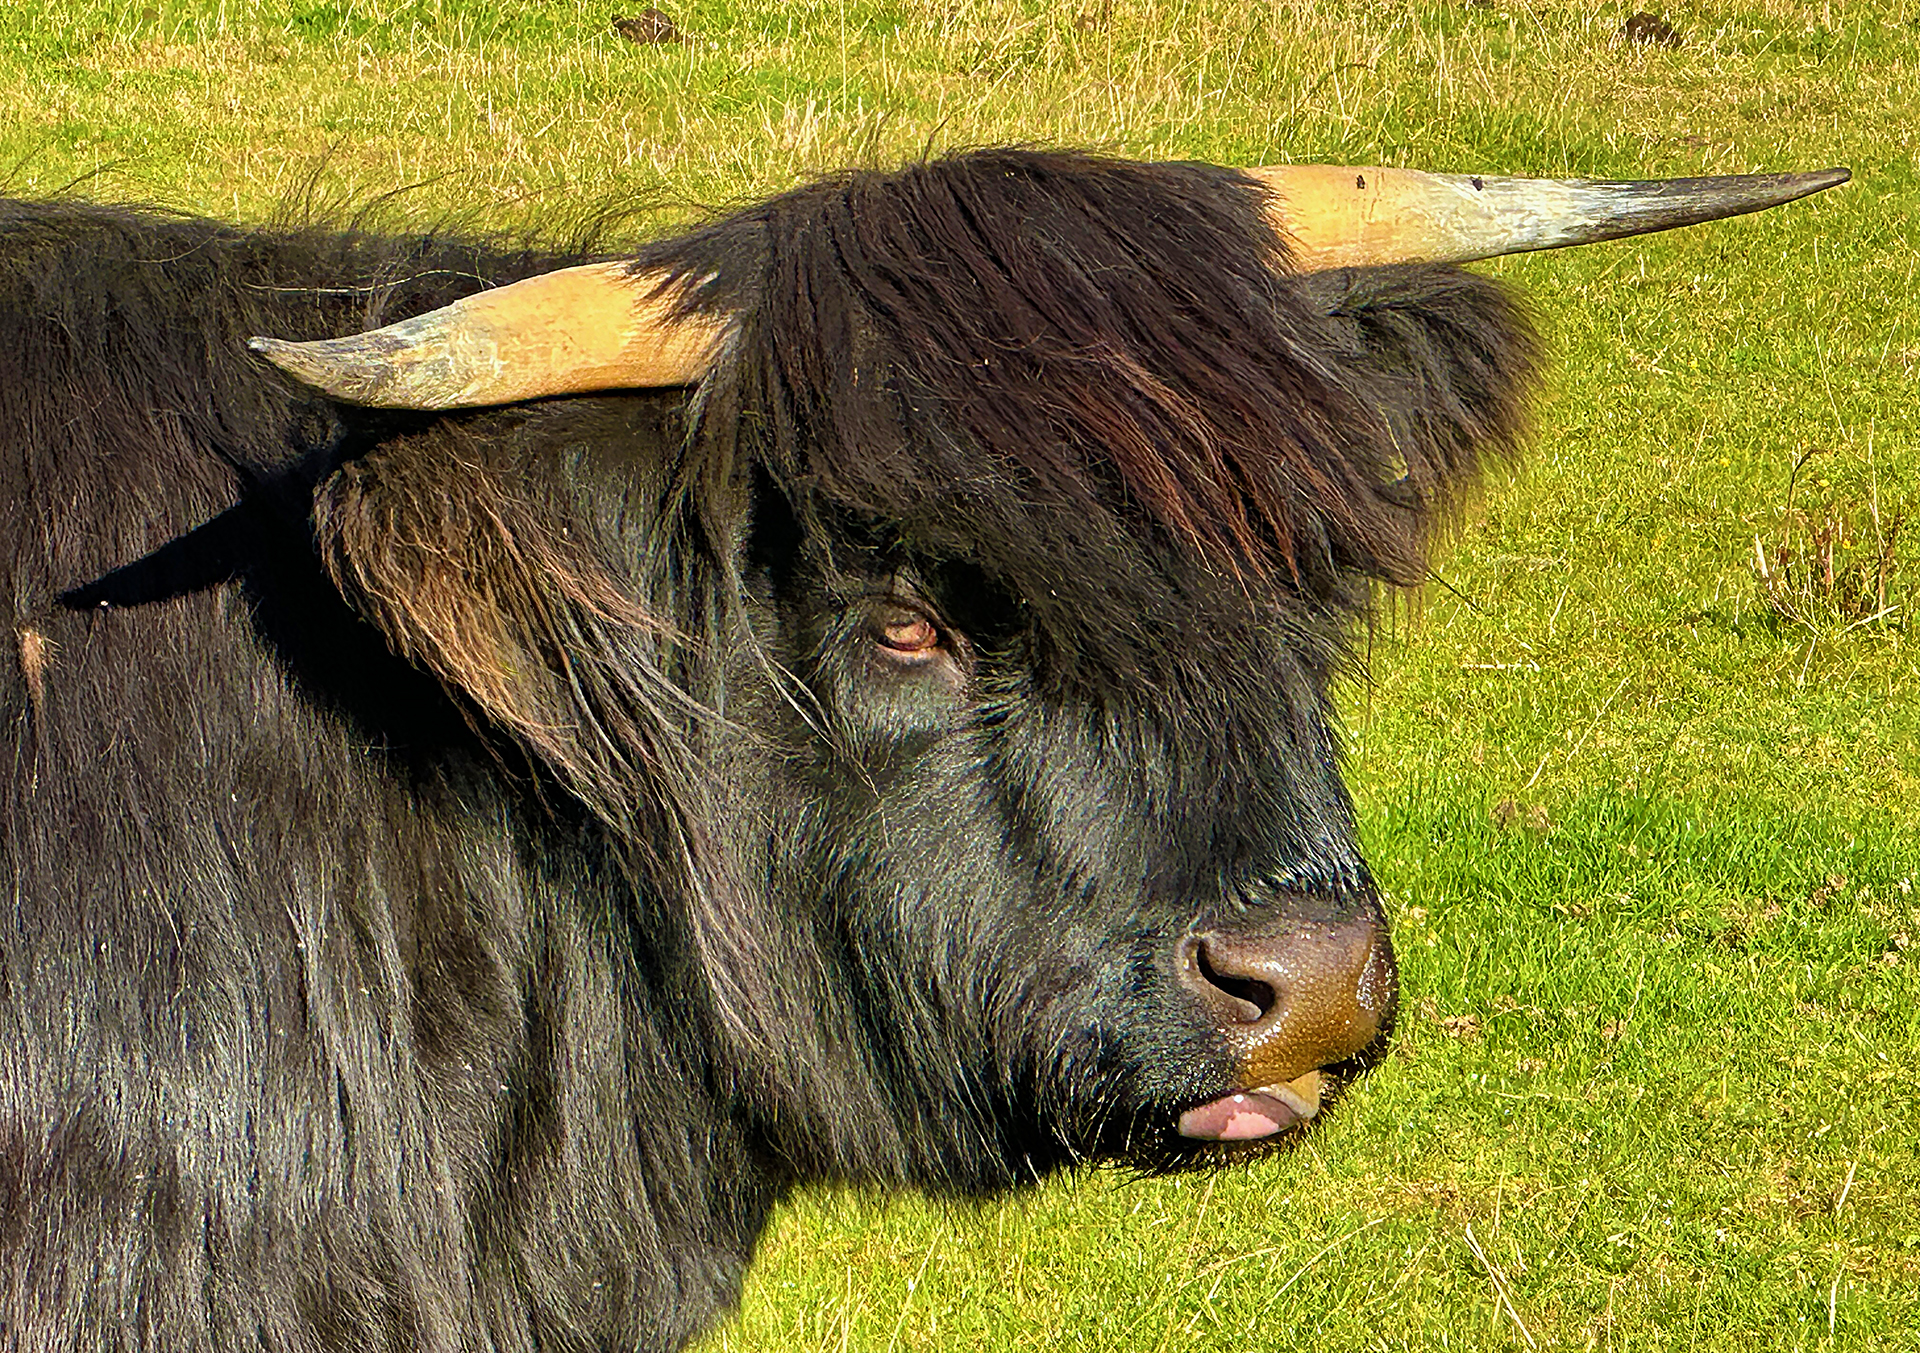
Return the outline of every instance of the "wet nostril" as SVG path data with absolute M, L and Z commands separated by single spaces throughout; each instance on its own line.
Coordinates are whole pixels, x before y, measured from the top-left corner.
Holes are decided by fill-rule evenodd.
M 1397 986 L 1390 942 L 1377 922 L 1365 915 L 1298 921 L 1282 917 L 1263 927 L 1186 934 L 1175 949 L 1178 981 L 1199 1003 L 1209 1021 L 1245 1058 L 1239 1081 L 1244 1086 L 1271 1086 L 1354 1057 L 1373 1045 L 1392 1020 Z
M 1199 976 L 1211 987 L 1231 998 L 1240 1009 L 1235 1012 L 1246 1024 L 1257 1023 L 1269 1013 L 1278 1000 L 1278 993 L 1270 983 L 1254 977 L 1223 971 L 1216 963 L 1205 940 L 1195 942 L 1193 951 L 1195 965 Z

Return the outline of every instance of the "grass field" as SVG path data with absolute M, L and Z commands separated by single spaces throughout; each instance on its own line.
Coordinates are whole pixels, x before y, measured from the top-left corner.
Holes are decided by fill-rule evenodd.
M 1759 218 L 1487 266 L 1532 296 L 1557 359 L 1524 471 L 1491 485 L 1417 604 L 1387 611 L 1345 699 L 1366 843 L 1398 924 L 1409 1012 L 1397 1052 L 1304 1150 L 1242 1172 L 1161 1182 L 1094 1173 L 991 1207 L 807 1195 L 781 1213 L 737 1318 L 709 1349 L 1920 1349 L 1920 625 L 1920 299 L 1920 4 L 1705 0 L 1666 9 L 1680 47 L 1619 42 L 1625 3 L 1228 3 L 1223 0 L 1081 0 L 1064 4 L 674 0 L 685 42 L 638 47 L 610 29 L 611 0 L 14 0 L 0 15 L 0 184 L 19 194 L 64 189 L 258 219 L 306 202 L 352 206 L 411 183 L 384 211 L 523 224 L 620 197 L 645 203 L 656 226 L 823 169 L 999 140 L 1089 144 L 1140 157 L 1393 163 L 1448 170 L 1626 177 L 1852 165 L 1852 186 Z

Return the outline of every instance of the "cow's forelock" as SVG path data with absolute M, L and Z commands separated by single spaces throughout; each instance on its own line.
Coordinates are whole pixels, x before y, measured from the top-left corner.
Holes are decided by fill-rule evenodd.
M 1258 190 L 1234 173 L 1204 166 L 1123 164 L 1081 155 L 1000 152 L 817 183 L 679 243 L 658 261 L 707 277 L 707 303 L 741 308 L 741 333 L 702 392 L 704 462 L 762 464 L 804 517 L 830 526 L 862 520 L 923 555 L 974 563 L 1032 613 L 1057 662 L 1111 677 L 1158 678 L 1183 655 L 1210 664 L 1213 635 L 1243 608 L 1346 615 L 1365 607 L 1368 581 L 1420 582 L 1435 517 L 1471 483 L 1485 457 L 1510 451 L 1522 427 L 1535 350 L 1524 318 L 1500 288 L 1457 270 L 1413 268 L 1293 277 Z

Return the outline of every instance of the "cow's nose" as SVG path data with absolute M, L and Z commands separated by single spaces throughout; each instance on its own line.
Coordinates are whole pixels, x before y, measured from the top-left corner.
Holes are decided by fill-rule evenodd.
M 1194 994 L 1244 1058 L 1245 1085 L 1263 1085 L 1286 1081 L 1355 1056 L 1372 1044 L 1389 1018 L 1395 1001 L 1398 978 L 1385 926 L 1365 915 L 1348 920 L 1292 924 L 1269 932 L 1210 931 L 1186 935 L 1177 948 L 1176 967 L 1183 985 Z

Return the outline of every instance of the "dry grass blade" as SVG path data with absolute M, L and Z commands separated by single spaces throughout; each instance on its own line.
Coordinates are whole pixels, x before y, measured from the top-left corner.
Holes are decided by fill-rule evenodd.
M 1467 1245 L 1475 1257 L 1488 1274 L 1500 1303 L 1510 1317 L 1530 1348 L 1538 1348 L 1534 1337 L 1520 1316 L 1512 1299 L 1509 1282 L 1501 1269 L 1486 1253 L 1475 1236 L 1470 1223 L 1465 1226 L 1464 1234 Z

